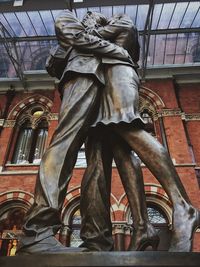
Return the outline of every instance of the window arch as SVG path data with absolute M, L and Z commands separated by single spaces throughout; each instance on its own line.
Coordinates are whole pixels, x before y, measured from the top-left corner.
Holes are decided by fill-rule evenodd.
M 39 106 L 33 106 L 20 117 L 18 121 L 18 132 L 16 135 L 16 141 L 14 146 L 14 150 L 11 162 L 14 164 L 25 164 L 30 163 L 39 164 L 42 156 L 45 150 L 47 144 L 48 130 L 48 126 L 47 119 L 44 113 L 45 113 L 44 109 Z
M 21 232 L 24 221 L 24 219 L 27 209 L 28 211 L 28 206 L 24 203 L 20 201 L 9 201 L 0 207 L 0 241 L 1 239 L 0 246 L 0 256 L 11 256 L 15 255 L 18 241 L 18 236 Z

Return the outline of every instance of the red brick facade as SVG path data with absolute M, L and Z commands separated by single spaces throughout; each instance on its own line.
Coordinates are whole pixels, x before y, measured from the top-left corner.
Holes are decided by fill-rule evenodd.
M 200 209 L 200 190 L 198 180 L 200 169 L 200 144 L 199 140 L 200 132 L 200 84 L 177 84 L 171 79 L 147 80 L 142 86 L 140 91 L 141 99 L 141 103 L 146 109 L 150 110 L 153 117 L 156 136 L 159 141 L 167 145 L 168 150 L 191 201 L 194 205 Z M 37 104 L 43 106 L 46 112 L 45 115 L 48 122 L 48 144 L 57 124 L 57 116 L 59 112 L 60 103 L 60 99 L 56 90 L 36 90 L 31 92 L 17 92 L 8 107 L 7 100 L 8 94 L 4 93 L 0 95 L 0 120 L 1 124 L 0 147 L 0 211 L 6 204 L 18 202 L 22 204 L 27 210 L 33 202 L 33 198 L 36 175 L 38 168 L 38 164 L 26 164 L 22 165 L 12 164 L 12 156 L 14 152 L 18 129 L 17 122 L 18 118 L 30 105 Z M 124 242 L 126 248 L 129 241 L 130 229 L 126 228 L 129 209 L 127 200 L 116 169 L 117 168 L 113 167 L 111 203 L 111 213 L 113 224 L 113 233 L 118 244 L 119 235 L 125 235 Z M 145 166 L 142 167 L 145 183 L 145 190 L 148 202 L 153 203 L 158 206 L 165 212 L 169 224 L 171 224 L 171 216 L 172 208 L 168 197 L 157 181 Z M 84 168 L 75 168 L 73 174 L 68 190 L 63 210 L 63 216 L 70 216 L 67 212 L 71 205 L 79 201 L 81 179 L 84 172 Z M 200 232 L 196 232 L 195 237 L 193 251 L 200 251 Z M 8 112 L 4 118 L 3 114 L 7 104 Z M 119 246 L 123 245 L 116 244 L 116 250 Z

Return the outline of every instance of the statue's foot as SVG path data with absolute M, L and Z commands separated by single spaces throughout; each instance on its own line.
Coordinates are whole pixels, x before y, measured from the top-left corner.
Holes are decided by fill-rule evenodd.
M 196 229 L 200 227 L 200 211 L 191 206 L 184 212 L 180 211 L 179 210 L 175 212 L 174 213 L 174 218 L 172 234 L 171 244 L 169 250 L 171 252 L 190 252 L 192 251 L 193 237 L 196 230 Z
M 55 237 L 51 236 L 38 242 L 27 246 L 23 246 L 18 249 L 16 255 L 22 255 L 41 254 L 63 254 L 71 252 L 82 252 L 86 250 L 85 248 L 81 248 L 67 247 L 63 246 Z
M 147 223 L 147 228 L 145 229 L 138 229 L 131 240 L 128 250 L 131 251 L 143 251 L 148 247 L 152 247 L 152 250 L 157 250 L 157 248 L 159 244 L 159 237 L 156 230 L 155 229 L 150 223 Z

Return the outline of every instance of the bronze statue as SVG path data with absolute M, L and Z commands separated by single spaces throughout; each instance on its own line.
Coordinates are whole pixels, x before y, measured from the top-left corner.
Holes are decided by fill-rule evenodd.
M 174 208 L 173 220 L 174 228 L 171 251 L 191 251 L 192 235 L 195 229 L 199 224 L 199 211 L 192 207 L 183 186 L 167 153 L 163 147 L 140 126 L 140 117 L 138 111 L 138 78 L 134 68 L 138 66 L 132 59 L 137 55 L 123 39 L 123 33 L 114 20 L 109 26 L 117 28 L 121 33 L 120 38 L 114 43 L 102 37 L 106 27 L 94 34 L 81 23 L 70 11 L 66 10 L 59 17 L 56 22 L 56 30 L 59 43 L 66 51 L 65 59 L 67 60 L 66 66 L 60 80 L 60 91 L 62 95 L 62 104 L 60 109 L 59 122 L 50 144 L 42 159 L 38 175 L 35 191 L 35 200 L 33 206 L 27 215 L 23 230 L 25 235 L 21 240 L 18 254 L 66 252 L 71 251 L 70 248 L 65 248 L 53 237 L 61 226 L 60 213 L 72 171 L 76 161 L 78 151 L 86 137 L 91 126 L 100 123 L 106 124 L 107 114 L 102 112 L 112 107 L 112 115 L 116 112 L 115 120 L 109 119 L 108 124 L 109 135 L 115 134 L 117 138 L 121 138 L 129 147 L 135 151 L 160 182 L 172 201 Z M 107 23 L 103 16 L 94 19 L 101 25 Z M 90 11 L 87 19 L 94 23 L 93 15 Z M 109 97 L 111 101 L 108 107 L 104 106 Z M 121 79 L 120 74 L 124 71 L 126 79 Z M 131 98 L 132 104 L 128 103 Z
M 61 227 L 62 223 L 60 219 L 60 214 L 65 197 L 66 192 L 77 157 L 78 152 L 87 134 L 88 130 L 96 116 L 95 114 L 98 110 L 98 104 L 100 97 L 100 89 L 104 84 L 104 76 L 101 67 L 101 61 L 104 56 L 112 61 L 112 58 L 132 62 L 132 61 L 126 50 L 110 42 L 89 34 L 82 23 L 70 11 L 66 11 L 61 14 L 56 23 L 57 35 L 60 43 L 67 51 L 64 57 L 68 56 L 67 63 L 60 81 L 60 92 L 62 95 L 62 102 L 60 110 L 58 125 L 53 136 L 49 147 L 42 158 L 36 183 L 34 204 L 27 214 L 23 229 L 24 235 L 20 240 L 18 254 L 61 252 L 71 251 L 71 248 L 65 248 L 53 237 Z M 100 22 L 104 20 L 103 16 L 98 18 Z M 80 248 L 79 250 L 85 250 Z

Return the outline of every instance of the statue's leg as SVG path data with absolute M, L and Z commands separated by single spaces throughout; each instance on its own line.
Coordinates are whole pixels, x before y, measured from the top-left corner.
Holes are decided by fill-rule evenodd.
M 154 138 L 148 133 L 141 129 L 128 125 L 119 125 L 113 128 L 131 147 L 138 155 L 158 180 L 170 198 L 172 202 L 174 210 L 173 215 L 173 230 L 170 251 L 191 251 L 192 245 L 192 240 L 193 234 L 195 230 L 200 224 L 200 215 L 199 211 L 192 206 L 182 183 L 171 160 L 169 155 L 165 148 Z
M 128 199 L 131 212 L 133 219 L 134 232 L 129 246 L 129 250 L 144 250 L 148 246 L 152 246 L 152 248 L 156 250 L 159 242 L 159 238 L 156 231 L 149 221 L 148 219 L 146 201 L 144 187 L 143 175 L 141 169 L 140 162 L 133 153 L 128 145 L 121 138 L 116 136 L 113 134 L 111 135 L 112 149 L 113 153 L 116 164 Z
M 87 131 L 91 123 L 91 117 L 94 113 L 98 97 L 98 84 L 93 81 L 93 79 L 87 79 L 84 77 L 80 77 L 71 81 L 65 85 L 63 97 L 60 111 L 58 124 L 50 144 L 42 158 L 37 179 L 35 190 L 35 198 L 34 203 L 27 215 L 23 230 L 25 234 L 21 241 L 21 246 L 27 246 L 42 240 L 48 237 L 56 234 L 61 225 L 60 215 L 70 177 L 77 158 L 78 151 L 84 140 Z
M 112 155 L 108 141 L 107 136 L 102 128 L 98 127 L 98 128 L 91 130 L 88 136 L 86 147 L 86 156 L 88 165 L 85 172 L 82 180 L 81 189 L 80 209 L 81 213 L 82 222 L 81 227 L 81 233 L 80 235 L 83 241 L 81 246 L 90 249 L 88 250 L 105 251 L 109 251 L 113 249 L 112 228 L 111 220 L 110 215 L 110 198 L 111 182 L 112 160 Z

